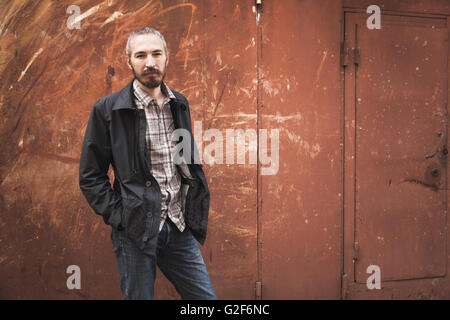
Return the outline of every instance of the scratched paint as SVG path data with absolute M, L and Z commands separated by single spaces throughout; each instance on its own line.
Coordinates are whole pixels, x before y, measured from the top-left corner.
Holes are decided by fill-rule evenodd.
M 420 264 L 409 274 L 431 274 L 431 278 L 381 283 L 387 289 L 368 293 L 364 284 L 345 281 L 354 273 L 348 231 L 350 218 L 343 219 L 344 205 L 349 198 L 342 187 L 351 176 L 346 165 L 360 158 L 342 153 L 355 143 L 351 134 L 355 132 L 374 143 L 379 141 L 369 115 L 391 130 L 392 115 L 399 118 L 405 135 L 396 137 L 388 150 L 368 147 L 366 156 L 413 161 L 417 158 L 406 149 L 416 134 L 408 122 L 417 125 L 423 116 L 423 108 L 405 109 L 399 115 L 387 105 L 357 121 L 343 111 L 340 54 L 343 7 L 363 11 L 372 2 L 363 0 L 283 1 L 282 7 L 275 1 L 264 0 L 258 6 L 252 1 L 159 0 L 109 1 L 77 0 L 81 13 L 76 20 L 82 28 L 70 30 L 66 27 L 68 2 L 14 0 L 0 2 L 0 98 L 2 151 L 0 155 L 0 240 L 2 247 L 0 258 L 0 299 L 120 299 L 119 278 L 107 227 L 89 208 L 78 187 L 78 162 L 82 139 L 91 107 L 102 96 L 120 89 L 129 81 L 130 75 L 124 55 L 125 45 L 129 32 L 146 24 L 161 30 L 167 39 L 170 55 L 167 83 L 189 98 L 192 120 L 202 121 L 203 130 L 214 128 L 223 132 L 227 129 L 280 129 L 280 167 L 277 175 L 258 177 L 258 164 L 204 166 L 212 194 L 207 244 L 201 248 L 218 297 L 222 299 L 252 299 L 256 297 L 255 282 L 262 281 L 262 298 L 332 298 L 448 298 L 449 280 L 441 274 L 445 265 L 440 259 L 432 265 Z M 418 77 L 430 77 L 428 67 L 436 61 L 434 37 L 417 33 L 411 39 L 392 42 L 393 52 L 406 57 L 414 49 L 424 53 L 421 59 L 406 67 L 397 61 L 387 70 L 369 69 L 361 78 L 369 88 L 355 100 L 360 108 L 370 101 L 369 92 L 379 92 L 382 99 L 393 99 L 399 92 L 407 100 L 414 82 L 404 78 L 395 70 L 406 69 Z M 444 187 L 448 181 L 432 172 L 443 163 L 434 158 L 421 168 L 423 175 L 415 174 L 417 166 L 404 166 L 407 175 L 381 181 L 376 171 L 363 171 L 370 181 L 410 192 L 432 203 L 436 192 L 432 186 Z M 445 0 L 396 2 L 379 0 L 381 10 L 440 15 L 450 14 Z M 448 113 L 442 100 L 448 90 L 444 80 L 428 89 L 422 105 L 432 109 L 431 119 L 442 119 Z M 424 205 L 422 217 L 412 217 L 414 239 L 427 240 L 436 249 L 443 243 L 433 244 L 432 232 L 420 229 L 425 221 L 435 221 L 436 213 Z M 69 291 L 66 286 L 66 266 L 78 264 L 82 271 L 82 289 Z M 156 299 L 179 299 L 174 287 L 159 272 L 156 287 Z M 376 250 L 393 244 L 389 229 L 373 231 L 371 246 Z M 432 154 L 437 141 L 418 137 L 420 155 Z M 371 52 L 366 63 L 376 63 L 377 55 Z M 364 265 L 355 271 L 362 282 Z M 258 147 L 255 143 L 245 145 L 251 153 Z M 403 267 L 389 270 L 392 276 Z M 434 235 L 444 237 L 444 229 Z
M 3 248 L 0 261 L 2 268 L 0 296 L 4 298 L 120 299 L 120 293 L 117 268 L 109 236 L 109 228 L 91 210 L 82 196 L 78 186 L 78 162 L 82 139 L 90 110 L 97 99 L 121 88 L 131 79 L 124 55 L 126 39 L 132 30 L 141 27 L 141 21 L 160 30 L 167 39 L 170 55 L 170 61 L 167 79 L 169 85 L 187 96 L 190 101 L 192 120 L 202 121 L 204 128 L 256 128 L 255 105 L 255 46 L 247 48 L 249 41 L 238 38 L 225 39 L 231 31 L 227 14 L 232 12 L 234 21 L 248 20 L 248 25 L 240 27 L 242 31 L 254 37 L 251 7 L 247 4 L 170 1 L 95 1 L 76 2 L 82 14 L 74 21 L 80 23 L 81 29 L 68 30 L 65 23 L 69 16 L 64 9 L 73 3 L 61 1 L 56 5 L 50 1 L 13 1 L 0 3 L 0 28 L 2 44 L 0 50 L 1 92 L 0 107 L 5 117 L 0 129 L 6 145 L 1 155 L 0 182 L 2 215 L 0 221 L 2 228 L 1 242 Z M 213 196 L 208 239 L 202 250 L 218 295 L 223 298 L 253 299 L 256 270 L 256 227 L 254 215 L 256 204 L 256 165 L 210 167 L 204 165 Z M 66 286 L 65 268 L 73 263 L 82 269 L 82 290 L 69 291 Z M 156 299 L 179 299 L 177 292 L 160 273 L 157 280 Z M 235 92 L 236 87 L 241 94 L 237 103 Z M 236 268 L 244 258 L 248 263 Z M 111 182 L 114 176 L 110 169 Z

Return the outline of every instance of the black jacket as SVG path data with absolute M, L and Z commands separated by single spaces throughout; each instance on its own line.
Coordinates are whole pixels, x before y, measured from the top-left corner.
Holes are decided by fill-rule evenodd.
M 147 254 L 154 255 L 159 231 L 161 208 L 161 192 L 157 182 L 150 172 L 150 158 L 145 139 L 145 135 L 147 123 L 144 110 L 137 108 L 134 101 L 132 80 L 124 89 L 100 99 L 94 105 L 89 118 L 82 147 L 79 171 L 79 182 L 82 192 L 95 213 L 101 215 L 106 223 L 120 230 L 142 250 Z M 185 159 L 194 181 L 182 178 L 182 189 L 187 191 L 185 206 L 185 221 L 194 236 L 202 245 L 205 241 L 207 228 L 210 198 L 207 182 L 201 164 L 194 163 L 194 154 L 198 152 L 193 138 L 188 100 L 179 93 L 172 90 L 176 98 L 170 100 L 175 129 L 182 128 L 189 131 L 191 139 L 191 159 Z M 107 174 L 110 163 L 114 171 L 114 182 L 112 188 Z

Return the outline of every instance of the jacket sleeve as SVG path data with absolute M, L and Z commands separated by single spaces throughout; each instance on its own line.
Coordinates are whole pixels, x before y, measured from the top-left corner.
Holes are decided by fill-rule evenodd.
M 118 229 L 121 220 L 122 204 L 121 198 L 111 187 L 107 173 L 112 159 L 110 139 L 107 122 L 101 111 L 101 103 L 97 102 L 92 109 L 88 122 L 83 142 L 80 160 L 79 173 L 79 182 L 80 188 L 88 203 L 97 215 L 101 215 L 106 223 Z

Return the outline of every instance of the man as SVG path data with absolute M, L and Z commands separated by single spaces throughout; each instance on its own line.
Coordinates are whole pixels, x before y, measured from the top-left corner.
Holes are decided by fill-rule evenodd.
M 201 165 L 193 161 L 194 157 L 182 156 L 183 161 L 174 161 L 176 141 L 171 141 L 175 129 L 188 131 L 194 151 L 182 153 L 193 156 L 196 151 L 192 133 L 189 105 L 185 97 L 167 86 L 164 81 L 169 60 L 167 46 L 163 36 L 156 30 L 147 27 L 131 32 L 126 47 L 128 66 L 133 71 L 134 79 L 122 90 L 102 98 L 94 104 L 87 126 L 81 153 L 79 177 L 80 187 L 89 204 L 97 214 L 101 215 L 106 223 L 112 226 L 111 236 L 120 274 L 120 284 L 124 299 L 153 299 L 156 264 L 175 287 L 183 299 L 216 299 L 214 291 L 197 243 L 204 243 L 206 236 L 210 196 L 208 186 Z M 112 188 L 107 174 L 110 163 L 114 171 L 114 182 Z

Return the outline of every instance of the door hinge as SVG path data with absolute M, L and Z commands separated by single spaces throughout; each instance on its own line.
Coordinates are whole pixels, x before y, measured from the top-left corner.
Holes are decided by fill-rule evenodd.
M 358 241 L 354 241 L 353 246 L 353 261 L 354 263 L 359 260 L 359 256 L 360 246 Z
M 348 54 L 349 49 L 347 45 L 347 41 L 342 41 L 340 45 L 340 51 L 341 65 L 342 67 L 346 67 L 348 65 L 349 61 L 349 52 Z
M 342 42 L 341 43 L 341 50 L 340 48 L 341 56 L 341 66 L 344 67 L 348 66 L 350 62 L 351 59 L 355 65 L 359 65 L 360 61 L 360 48 L 358 47 L 350 47 L 350 46 L 347 40 L 346 40 Z
M 256 281 L 255 284 L 255 299 L 257 300 L 261 300 L 262 298 L 262 282 L 260 281 Z

